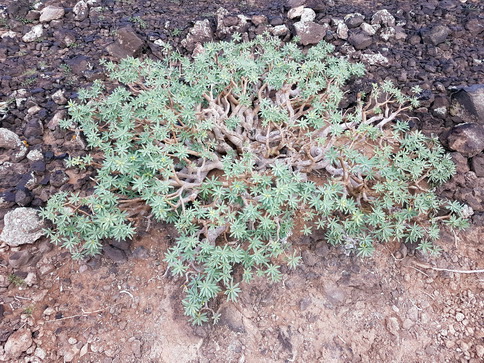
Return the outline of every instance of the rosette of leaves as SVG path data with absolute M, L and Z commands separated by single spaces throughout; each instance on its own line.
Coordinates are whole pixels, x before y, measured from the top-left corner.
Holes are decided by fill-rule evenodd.
M 293 42 L 284 44 L 278 39 L 261 35 L 251 42 L 205 43 L 204 50 L 192 59 L 172 51 L 164 61 L 125 59 L 120 64 L 104 63 L 111 77 L 110 91 L 98 80 L 91 88 L 80 91 L 78 101 L 69 103 L 70 118 L 62 122 L 62 126 L 82 133 L 94 154 L 68 160 L 68 167 L 95 166 L 98 170 L 92 195 L 60 193 L 52 197 L 42 212 L 56 227 L 48 232 L 53 241 L 70 250 L 78 258 L 99 253 L 104 238 L 124 239 L 132 237 L 139 217 L 174 223 L 179 235 L 175 244 L 167 251 L 164 259 L 173 274 L 187 279 L 184 311 L 196 325 L 220 317 L 214 310 L 214 299 L 221 296 L 235 301 L 243 284 L 257 276 L 265 276 L 274 281 L 281 280 L 280 263 L 295 267 L 301 258 L 291 248 L 288 238 L 294 232 L 305 234 L 320 230 L 330 244 L 351 247 L 361 256 L 371 255 L 375 243 L 396 240 L 415 243 L 424 251 L 433 252 L 442 222 L 455 229 L 467 226 L 460 203 L 439 200 L 433 189 L 451 177 L 456 169 L 436 139 L 409 129 L 405 113 L 417 104 L 416 99 L 403 94 L 388 81 L 375 86 L 370 96 L 361 95 L 356 106 L 344 111 L 337 108 L 343 96 L 342 86 L 352 77 L 364 75 L 364 67 L 330 55 L 334 47 L 323 42 L 305 52 Z

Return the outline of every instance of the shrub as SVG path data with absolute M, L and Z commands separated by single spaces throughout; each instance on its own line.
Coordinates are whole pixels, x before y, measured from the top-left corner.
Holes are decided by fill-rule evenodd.
M 352 77 L 364 75 L 364 67 L 332 56 L 333 47 L 323 42 L 304 53 L 295 43 L 281 44 L 278 39 L 261 36 L 249 42 L 208 43 L 193 60 L 173 52 L 162 62 L 129 58 L 119 64 L 105 63 L 112 79 L 120 85 L 109 93 L 98 80 L 90 88 L 79 91 L 79 103 L 69 102 L 70 119 L 62 122 L 63 127 L 82 131 L 94 154 L 70 159 L 67 167 L 95 166 L 98 170 L 93 195 L 58 193 L 51 198 L 41 214 L 53 222 L 56 228 L 48 231 L 52 241 L 70 250 L 77 259 L 98 253 L 104 238 L 125 239 L 134 236 L 136 220 L 143 216 L 175 224 L 179 234 L 175 244 L 166 252 L 165 259 L 172 274 L 187 277 L 184 311 L 197 325 L 217 316 L 210 301 L 221 294 L 233 301 L 241 291 L 240 284 L 262 275 L 276 282 L 281 279 L 280 263 L 296 267 L 300 258 L 287 241 L 292 233 L 310 234 L 319 229 L 330 244 L 353 248 L 359 256 L 371 255 L 375 242 L 395 240 L 417 243 L 422 251 L 435 251 L 432 241 L 438 240 L 440 222 L 459 229 L 466 226 L 461 204 L 438 200 L 433 188 L 448 179 L 456 169 L 436 139 L 427 137 L 418 131 L 410 132 L 405 113 L 418 104 L 415 98 L 404 95 L 388 81 L 375 86 L 370 96 L 361 95 L 353 109 L 342 111 L 337 107 L 343 96 L 342 86 Z

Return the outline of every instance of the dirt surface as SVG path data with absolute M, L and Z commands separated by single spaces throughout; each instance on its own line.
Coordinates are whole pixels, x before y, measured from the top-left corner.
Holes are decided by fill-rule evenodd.
M 484 182 L 482 150 L 471 157 L 468 150 L 451 150 L 459 173 L 439 191 L 442 196 L 460 200 L 473 207 L 472 227 L 458 236 L 444 230 L 439 245 L 444 250 L 439 257 L 424 256 L 411 245 L 395 244 L 379 245 L 373 257 L 361 260 L 342 248 L 331 247 L 317 237 L 293 238 L 303 257 L 303 264 L 295 270 L 284 271 L 284 282 L 272 284 L 262 279 L 245 286 L 237 304 L 220 301 L 221 322 L 194 328 L 186 321 L 181 307 L 184 279 L 174 279 L 166 270 L 162 255 L 173 242 L 174 228 L 158 223 L 129 243 L 109 245 L 102 256 L 79 262 L 72 261 L 67 253 L 43 238 L 33 244 L 18 247 L 0 246 L 0 362 L 416 362 L 480 362 L 484 361 L 484 273 L 466 273 L 484 268 Z M 192 53 L 191 41 L 184 42 L 197 20 L 209 19 L 214 41 L 231 37 L 225 30 L 241 31 L 249 38 L 283 24 L 287 25 L 286 41 L 295 35 L 294 20 L 287 18 L 289 7 L 305 4 L 316 11 L 315 23 L 328 25 L 325 40 L 334 44 L 339 55 L 367 63 L 368 75 L 348 88 L 348 105 L 357 92 L 368 89 L 371 82 L 390 79 L 406 90 L 417 84 L 422 87 L 421 106 L 414 114 L 416 127 L 440 135 L 465 121 L 484 125 L 477 112 L 458 111 L 452 95 L 461 87 L 484 83 L 483 64 L 484 55 L 483 8 L 478 1 L 288 1 L 174 1 L 99 0 L 87 4 L 88 14 L 83 20 L 75 10 L 76 0 L 34 3 L 8 0 L 0 6 L 0 102 L 8 102 L 4 111 L 0 110 L 1 127 L 17 133 L 29 152 L 39 150 L 41 158 L 28 157 L 14 162 L 8 150 L 0 149 L 0 218 L 16 207 L 40 208 L 51 195 L 60 190 L 88 190 L 92 185 L 88 175 L 65 169 L 64 158 L 86 152 L 81 136 L 60 130 L 55 120 L 64 117 L 67 100 L 75 97 L 78 89 L 105 77 L 100 58 L 117 59 L 120 51 L 151 58 L 162 57 L 161 42 L 168 42 L 185 53 Z M 348 40 L 338 35 L 337 20 L 351 13 L 360 12 L 368 23 L 380 9 L 387 9 L 396 22 L 377 31 L 368 46 L 351 37 L 361 31 L 350 27 Z M 64 9 L 61 18 L 40 22 L 41 11 L 50 4 Z M 37 25 L 43 24 L 42 35 L 31 42 L 21 39 Z M 132 40 L 131 47 L 110 48 L 123 34 Z M 227 11 L 220 28 L 217 12 L 222 5 Z M 382 33 L 391 27 L 397 32 L 386 39 Z M 240 27 L 240 13 L 251 19 Z M 20 264 L 13 256 L 24 256 Z M 15 342 L 20 348 L 11 353 Z

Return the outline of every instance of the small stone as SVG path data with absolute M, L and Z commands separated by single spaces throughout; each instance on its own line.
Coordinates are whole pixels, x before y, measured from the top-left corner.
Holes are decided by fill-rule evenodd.
M 37 24 L 32 27 L 30 31 L 25 34 L 22 38 L 23 41 L 26 42 L 32 42 L 42 37 L 43 35 L 43 25 L 41 24 Z
M 256 26 L 268 24 L 268 20 L 266 16 L 264 15 L 253 15 L 251 18 L 252 23 Z
M 316 15 L 315 11 L 309 8 L 304 8 L 303 12 L 302 12 L 300 21 L 303 22 L 315 21 Z
M 376 31 L 375 27 L 367 23 L 362 23 L 360 26 L 363 32 L 370 36 L 376 34 L 377 29 Z
M 386 27 L 391 27 L 395 26 L 395 20 L 394 16 L 390 14 L 388 10 L 384 9 L 378 11 L 372 16 L 371 23 L 373 25 L 377 24 L 382 25 Z
M 28 329 L 19 329 L 9 336 L 8 340 L 5 344 L 4 349 L 6 356 L 10 359 L 18 359 L 21 355 L 21 354 L 29 349 L 33 342 L 32 339 L 32 332 Z
M 416 324 L 413 321 L 407 318 L 407 319 L 404 320 L 402 324 L 403 329 L 407 330 L 413 327 Z
M 381 66 L 386 67 L 390 65 L 390 60 L 386 57 L 379 53 L 375 54 L 362 54 L 361 57 L 361 61 L 366 64 L 373 65 L 377 65 Z
M 9 154 L 11 154 L 12 161 L 17 162 L 21 160 L 25 156 L 27 152 L 27 147 L 23 144 L 18 135 L 13 132 L 9 130 L 4 128 L 0 128 L 0 149 L 5 149 L 10 151 Z
M 397 318 L 393 317 L 388 317 L 386 320 L 386 326 L 390 333 L 396 336 L 400 335 L 399 334 L 400 326 Z
M 277 25 L 272 28 L 269 29 L 269 31 L 272 35 L 277 36 L 284 36 L 288 34 L 289 32 L 289 30 L 286 25 L 282 24 L 283 25 Z
M 131 342 L 131 349 L 133 353 L 136 358 L 141 358 L 142 354 L 141 350 L 142 344 L 139 340 L 136 339 Z
M 460 152 L 464 157 L 472 157 L 477 155 L 484 150 L 484 126 L 474 123 L 466 123 L 464 124 L 459 124 L 442 135 L 442 139 L 448 146 L 452 150 Z
M 454 347 L 455 346 L 455 342 L 452 340 L 447 340 L 445 343 L 446 347 L 450 349 Z
M 27 155 L 27 159 L 31 161 L 36 161 L 43 160 L 43 155 L 41 151 L 37 149 L 35 150 L 31 150 Z
M 55 92 L 51 97 L 54 102 L 59 105 L 63 105 L 67 103 L 67 100 L 65 96 L 64 97 L 64 92 L 63 90 L 59 90 Z
M 30 208 L 21 207 L 7 213 L 4 218 L 4 228 L 0 236 L 0 240 L 5 242 L 10 246 L 14 247 L 26 244 L 32 244 L 46 233 L 43 230 L 44 226 L 44 222 L 38 215 L 37 210 Z
M 79 357 L 80 355 L 80 359 L 81 358 L 88 353 L 89 344 L 87 342 L 80 350 Z
M 72 345 L 76 344 L 78 342 L 76 338 L 72 337 L 69 337 L 68 339 L 68 343 Z
M 21 251 L 17 251 L 13 253 L 9 256 L 8 261 L 9 264 L 12 268 L 17 269 L 26 265 L 32 256 L 30 252 L 27 250 L 23 250 Z
M 337 33 L 338 38 L 345 40 L 348 38 L 348 27 L 345 23 L 341 22 L 337 25 L 336 35 Z
M 456 319 L 456 321 L 460 322 L 464 320 L 465 319 L 465 315 L 464 314 L 459 312 L 460 313 L 457 313 L 455 317 Z
M 108 244 L 104 244 L 103 247 L 103 254 L 110 259 L 116 262 L 123 262 L 127 261 L 127 257 L 124 251 L 123 251 L 112 246 Z
M 472 171 L 476 174 L 476 176 L 481 178 L 484 177 L 484 155 L 477 155 L 471 159 L 471 167 Z
M 482 345 L 476 345 L 476 353 L 479 358 L 484 358 L 484 346 Z
M 364 22 L 364 18 L 365 18 L 362 14 L 358 13 L 351 13 L 353 14 L 349 14 L 344 17 L 345 24 L 349 27 L 347 28 L 355 28 L 359 26 Z
M 30 204 L 33 199 L 33 195 L 32 194 L 28 189 L 24 188 L 17 190 L 15 194 L 15 203 L 18 205 L 22 207 L 26 207 Z
M 43 315 L 48 316 L 49 316 L 55 313 L 55 309 L 51 307 L 47 307 L 43 312 Z
M 368 48 L 373 42 L 372 37 L 367 34 L 364 32 L 358 32 L 360 33 L 355 33 L 350 35 L 348 41 L 354 48 L 358 50 L 362 50 Z
M 314 44 L 318 44 L 325 37 L 328 27 L 327 23 L 323 25 L 310 21 L 302 22 L 304 21 L 300 21 L 294 24 L 297 36 L 300 38 L 300 43 L 304 45 Z
M 220 323 L 227 326 L 231 331 L 238 333 L 245 333 L 246 331 L 243 321 L 243 316 L 236 307 L 232 304 L 228 304 L 221 309 L 221 314 Z
M 41 10 L 40 15 L 41 13 L 39 21 L 42 23 L 43 22 L 48 22 L 62 18 L 64 16 L 65 12 L 64 8 L 59 7 L 55 6 L 50 6 L 50 5 Z
M 87 18 L 89 14 L 89 9 L 88 5 L 85 1 L 81 0 L 74 5 L 73 10 L 74 15 L 75 13 L 74 19 L 81 22 Z
M 136 57 L 140 55 L 144 46 L 144 41 L 138 36 L 134 30 L 128 27 L 118 29 L 116 36 L 117 39 L 115 43 L 111 44 L 106 48 L 110 55 L 119 59 L 130 57 Z
M 40 359 L 43 360 L 45 359 L 47 355 L 45 351 L 45 350 L 40 347 L 37 347 L 34 352 L 34 355 Z
M 58 127 L 59 123 L 66 115 L 66 111 L 64 110 L 59 110 L 61 111 L 57 111 L 47 125 L 47 126 L 50 130 L 54 130 Z
M 303 260 L 304 264 L 311 267 L 316 265 L 319 260 L 318 256 L 313 252 L 309 250 L 304 250 L 301 255 Z
M 287 17 L 290 19 L 300 18 L 305 8 L 303 4 L 302 6 L 295 7 L 290 9 L 287 14 Z
M 80 349 L 75 346 L 71 346 L 61 352 L 62 356 L 63 356 L 64 362 L 72 362 L 77 354 L 79 353 Z
M 37 276 L 35 272 L 29 272 L 25 278 L 24 280 L 27 285 L 28 286 L 30 287 L 36 284 L 37 284 L 38 281 Z
M 300 300 L 299 305 L 300 310 L 303 311 L 307 310 L 307 307 L 308 309 L 312 302 L 312 301 L 310 297 L 305 297 Z
M 468 113 L 475 117 L 480 124 L 484 126 L 484 84 L 475 84 L 468 87 L 464 87 L 460 89 L 452 95 L 452 99 L 459 103 Z
M 214 35 L 209 20 L 205 18 L 205 20 L 196 21 L 194 25 L 190 30 L 185 39 L 181 42 L 183 47 L 190 51 L 194 50 L 197 43 L 205 43 L 213 40 Z
M 49 182 L 52 186 L 56 187 L 60 187 L 66 183 L 69 179 L 69 176 L 62 170 L 55 170 L 50 176 Z
M 450 34 L 451 30 L 447 27 L 443 25 L 438 25 L 423 33 L 422 37 L 423 41 L 427 43 L 431 43 L 435 46 L 444 42 Z

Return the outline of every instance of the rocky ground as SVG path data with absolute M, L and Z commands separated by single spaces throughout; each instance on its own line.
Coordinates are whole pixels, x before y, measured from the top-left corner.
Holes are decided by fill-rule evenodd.
M 345 0 L 233 1 L 56 0 L 39 2 L 6 0 L 0 7 L 0 236 L 0 361 L 15 362 L 337 362 L 480 362 L 484 360 L 484 274 L 474 272 L 484 267 L 482 239 L 484 235 L 484 8 L 478 0 L 376 1 Z M 228 39 L 236 31 L 248 39 L 266 31 L 287 40 L 298 34 L 304 47 L 324 40 L 334 44 L 339 55 L 367 64 L 367 76 L 348 87 L 347 105 L 373 82 L 390 79 L 406 90 L 419 84 L 421 107 L 414 112 L 416 128 L 438 135 L 457 163 L 458 174 L 439 191 L 440 196 L 459 200 L 472 207 L 472 228 L 458 235 L 444 232 L 440 244 L 444 252 L 438 257 L 423 256 L 410 245 L 396 244 L 380 245 L 372 259 L 358 259 L 313 238 L 294 240 L 302 252 L 303 264 L 296 271 L 287 271 L 283 283 L 271 284 L 262 280 L 244 287 L 239 303 L 221 305 L 222 319 L 217 326 L 190 327 L 182 314 L 180 303 L 183 282 L 166 275 L 162 257 L 174 234 L 170 226 L 156 225 L 130 242 L 105 246 L 103 256 L 74 263 L 65 251 L 52 246 L 41 234 L 42 223 L 34 213 L 56 191 L 87 189 L 91 186 L 89 176 L 65 168 L 65 157 L 85 153 L 82 137 L 60 130 L 57 122 L 65 116 L 68 99 L 75 99 L 77 90 L 105 77 L 100 60 L 127 56 L 161 58 L 166 42 L 189 55 L 207 41 Z

